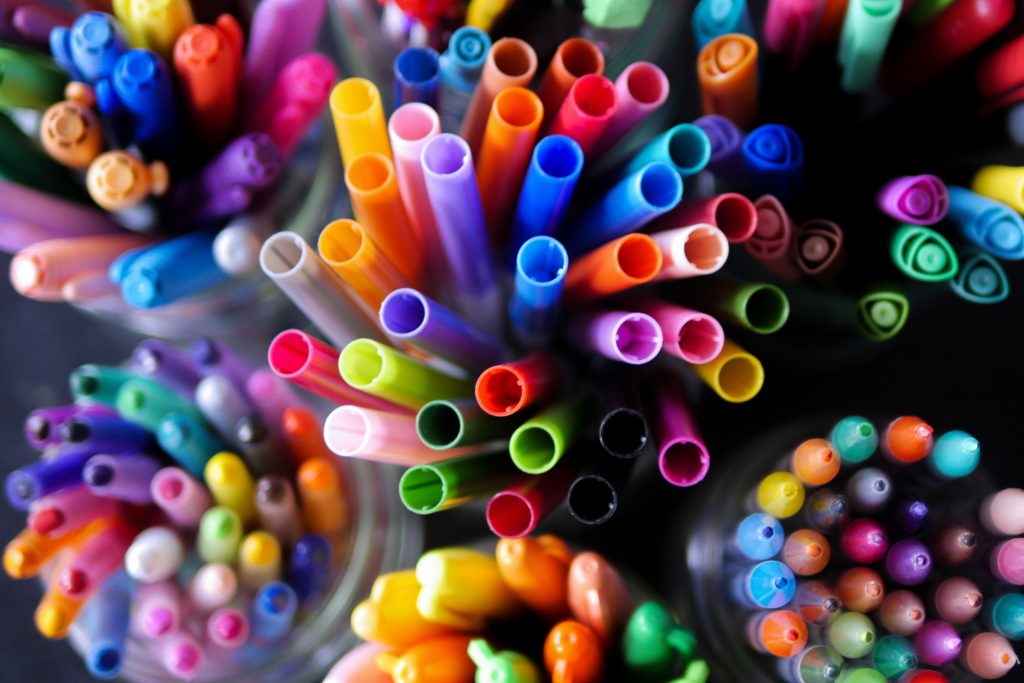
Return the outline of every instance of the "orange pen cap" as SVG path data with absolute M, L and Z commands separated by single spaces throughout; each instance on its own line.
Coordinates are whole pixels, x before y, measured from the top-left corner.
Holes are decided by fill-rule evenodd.
M 660 273 L 663 263 L 663 255 L 657 244 L 650 236 L 638 233 L 631 233 L 615 240 L 585 255 L 571 264 L 566 274 L 565 293 L 568 302 L 578 305 L 602 298 L 651 281 Z
M 318 238 L 318 252 L 325 262 L 338 273 L 366 305 L 375 321 L 382 301 L 394 290 L 410 286 L 408 281 L 385 255 L 379 246 L 363 226 L 351 219 L 341 219 L 330 222 L 323 230 Z
M 822 486 L 833 480 L 840 470 L 841 460 L 838 453 L 833 445 L 825 439 L 817 438 L 812 438 L 801 443 L 794 452 L 791 465 L 793 473 L 805 484 L 809 486 Z
M 577 621 L 564 621 L 557 624 L 549 633 L 544 646 L 544 658 L 552 683 L 596 683 L 602 679 L 604 667 L 603 651 L 604 647 L 597 635 L 591 628 Z
M 236 123 L 238 92 L 242 70 L 244 36 L 238 21 L 230 14 L 221 14 L 213 25 L 199 24 L 191 26 L 180 35 L 175 43 L 173 60 L 178 83 L 187 114 L 194 130 L 202 141 L 211 145 L 221 143 L 232 133 Z
M 604 56 L 599 47 L 590 40 L 576 37 L 565 40 L 557 48 L 538 86 L 538 94 L 543 104 L 544 118 L 543 127 L 550 125 L 573 84 L 580 77 L 589 74 L 603 74 L 605 66 Z
M 496 557 L 500 574 L 506 584 L 523 603 L 553 622 L 569 616 L 568 594 L 568 574 L 573 555 L 563 541 L 551 534 L 538 537 L 506 538 L 499 540 L 496 549 Z
M 477 668 L 468 655 L 468 647 L 472 637 L 460 635 L 449 635 L 425 641 L 409 649 L 399 656 L 389 653 L 384 653 L 377 656 L 377 663 L 381 670 L 390 673 L 395 683 L 474 683 Z
M 910 463 L 918 461 L 924 458 L 932 451 L 934 429 L 920 418 L 913 416 L 904 416 L 898 418 L 889 424 L 885 432 L 883 444 L 886 453 L 893 459 L 899 462 Z
M 170 180 L 167 166 L 158 160 L 147 166 L 139 157 L 132 153 L 119 150 L 105 152 L 96 158 L 89 166 L 86 181 L 89 194 L 98 205 L 109 211 L 117 211 L 129 208 L 142 202 L 150 194 L 161 196 L 167 191 Z
M 881 576 L 875 570 L 860 566 L 848 569 L 841 574 L 836 581 L 836 593 L 845 608 L 852 611 L 864 613 L 870 612 L 880 606 L 885 596 L 885 584 Z
M 318 458 L 305 461 L 299 467 L 296 478 L 298 491 L 301 499 L 304 517 L 308 530 L 329 536 L 335 535 L 344 530 L 347 522 L 348 514 L 341 476 L 336 463 Z
M 800 529 L 787 536 L 783 549 L 783 558 L 785 562 L 794 573 L 801 576 L 809 576 L 819 573 L 828 566 L 831 555 L 830 543 L 821 533 L 811 529 Z
M 103 152 L 105 144 L 102 127 L 94 109 L 96 102 L 95 95 L 91 87 L 83 83 L 71 82 L 65 88 L 65 100 L 52 105 L 45 112 L 40 125 L 40 138 L 42 145 L 49 156 L 59 163 L 75 170 L 86 170 L 92 161 Z
M 352 612 L 351 625 L 354 632 L 361 638 L 392 648 L 405 649 L 425 640 L 451 634 L 456 631 L 446 625 L 426 620 L 418 611 L 417 604 L 420 588 L 414 569 L 381 575 L 374 581 L 369 598 L 358 605 Z
M 293 407 L 285 410 L 282 415 L 282 430 L 284 439 L 293 458 L 296 463 L 301 463 L 307 460 L 318 458 L 333 462 L 336 457 L 327 447 L 324 441 L 322 424 L 314 412 L 306 408 L 298 407 Z
M 585 552 L 576 556 L 570 565 L 568 581 L 568 603 L 574 618 L 590 627 L 606 643 L 614 642 L 627 622 L 633 609 L 633 603 L 624 580 L 610 563 L 598 553 Z
M 753 617 L 751 622 L 750 637 L 753 645 L 759 650 L 778 657 L 789 657 L 801 651 L 806 645 L 808 637 L 808 629 L 806 624 L 800 616 L 794 612 L 786 610 L 778 610 L 765 614 Z
M 506 37 L 495 41 L 491 47 L 481 71 L 480 79 L 463 118 L 459 134 L 469 145 L 474 154 L 478 152 L 493 101 L 499 92 L 511 87 L 528 87 L 536 72 L 538 61 L 537 55 L 529 43 L 520 39 Z
M 758 102 L 758 46 L 754 38 L 741 34 L 725 34 L 714 39 L 701 50 L 697 62 L 698 79 L 700 84 L 704 114 L 722 114 L 741 128 L 749 127 L 757 117 Z

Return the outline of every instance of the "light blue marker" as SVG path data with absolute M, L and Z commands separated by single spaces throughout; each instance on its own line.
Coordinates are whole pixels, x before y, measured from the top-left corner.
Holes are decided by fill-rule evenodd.
M 958 255 L 960 266 L 959 272 L 950 282 L 951 289 L 961 298 L 972 303 L 985 304 L 999 303 L 1008 297 L 1010 288 L 1008 279 L 1002 266 L 988 253 L 972 249 Z
M 654 138 L 634 155 L 619 174 L 620 178 L 633 174 L 652 162 L 663 162 L 673 166 L 680 175 L 684 177 L 695 175 L 703 170 L 708 164 L 712 151 L 711 141 L 706 133 L 699 127 L 693 124 L 678 124 Z
M 112 276 L 121 276 L 116 282 L 120 284 L 122 295 L 127 303 L 138 308 L 152 308 L 165 305 L 213 287 L 225 281 L 230 277 L 219 268 L 213 256 L 213 242 L 217 233 L 210 231 L 196 231 L 179 236 L 142 251 L 132 252 L 125 256 L 126 264 L 115 262 L 111 267 Z
M 694 9 L 692 20 L 692 28 L 695 41 L 699 50 L 719 36 L 731 33 L 740 33 L 754 37 L 753 27 L 745 0 L 700 0 Z
M 156 432 L 158 444 L 185 470 L 194 477 L 202 480 L 206 464 L 213 455 L 227 448 L 225 444 L 205 426 L 190 417 L 176 413 L 170 413 L 160 423 Z
M 762 513 L 754 513 L 744 518 L 737 527 L 735 538 L 737 549 L 747 558 L 751 560 L 767 560 L 778 554 L 783 548 L 785 537 L 782 525 L 775 517 Z
M 735 579 L 733 585 L 733 597 L 742 606 L 758 609 L 778 609 L 789 603 L 795 595 L 796 581 L 793 573 L 783 562 L 768 560 L 755 565 L 745 573 Z
M 986 605 L 985 612 L 985 622 L 987 626 L 1010 640 L 1019 640 L 1024 639 L 1024 594 L 1018 593 L 1011 593 L 1002 596 Z
M 133 583 L 122 570 L 105 580 L 85 605 L 78 621 L 85 643 L 83 659 L 87 669 L 95 678 L 112 679 L 118 676 L 123 666 L 128 635 L 133 597 Z
M 964 238 L 998 258 L 1009 260 L 1017 260 L 1024 259 L 1024 217 L 1008 206 L 995 200 L 975 193 L 962 187 L 949 186 L 949 207 L 947 218 L 956 225 Z
M 278 641 L 290 632 L 298 606 L 298 598 L 295 590 L 284 582 L 276 581 L 263 585 L 254 595 L 250 611 L 250 628 L 253 639 L 261 643 L 269 643 Z
M 980 444 L 977 439 L 964 431 L 954 430 L 944 434 L 935 441 L 933 449 L 928 459 L 929 465 L 934 473 L 945 478 L 952 479 L 966 476 L 975 470 L 979 463 L 981 452 Z
M 51 31 L 49 39 L 51 53 L 54 59 L 74 80 L 92 84 L 109 77 L 121 55 L 130 48 L 114 17 L 103 12 L 87 12 L 78 17 L 70 28 L 58 27 Z
M 449 40 L 448 47 L 440 57 L 441 81 L 441 114 L 442 128 L 444 132 L 457 133 L 481 74 L 484 63 L 491 47 L 491 39 L 485 31 L 474 27 L 462 27 L 455 31 Z
M 879 436 L 876 428 L 868 419 L 858 416 L 849 416 L 839 421 L 832 430 L 830 439 L 831 443 L 835 446 L 843 465 L 850 465 L 862 463 L 872 456 L 876 452 L 879 441 Z
M 568 254 L 560 242 L 552 237 L 542 235 L 530 238 L 522 245 L 517 256 L 513 296 L 510 301 L 508 310 L 511 329 L 517 340 L 526 347 L 535 348 L 543 345 L 550 341 L 555 332 L 559 315 L 559 304 L 569 263 Z

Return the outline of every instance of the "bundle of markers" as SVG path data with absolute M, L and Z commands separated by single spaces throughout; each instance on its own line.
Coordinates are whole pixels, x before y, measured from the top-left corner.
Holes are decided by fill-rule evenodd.
M 624 579 L 608 561 L 595 552 L 573 553 L 559 537 L 546 536 L 499 540 L 494 556 L 468 548 L 435 549 L 422 556 L 414 569 L 382 575 L 375 582 L 370 595 L 352 614 L 352 629 L 368 642 L 338 661 L 323 683 L 491 683 L 596 683 L 615 680 L 636 683 L 705 683 L 710 675 L 705 661 L 694 658 L 697 645 L 693 632 L 679 624 L 667 608 L 655 601 L 639 602 Z
M 93 10 L 75 17 L 38 2 L 16 3 L 14 30 L 3 32 L 0 45 L 0 187 L 5 200 L 0 208 L 0 248 L 15 254 L 9 274 L 16 291 L 33 299 L 85 303 L 119 296 L 132 308 L 156 308 L 208 290 L 253 268 L 260 240 L 271 232 L 272 213 L 283 210 L 271 192 L 311 125 L 322 113 L 337 71 L 329 58 L 311 51 L 322 22 L 327 0 L 269 0 L 257 4 L 247 36 L 235 15 L 225 14 L 198 24 L 188 0 L 143 4 L 115 1 L 113 15 Z
M 349 514 L 345 480 L 337 458 L 324 447 L 317 419 L 283 382 L 265 370 L 252 370 L 225 346 L 210 340 L 199 341 L 186 351 L 156 340 L 145 340 L 122 367 L 83 365 L 70 375 L 74 404 L 36 410 L 25 420 L 25 439 L 41 453 L 39 461 L 10 473 L 4 486 L 10 504 L 28 513 L 27 528 L 5 547 L 3 567 L 12 578 L 41 577 L 47 587 L 35 615 L 37 629 L 47 638 L 63 638 L 76 628 L 85 664 L 94 677 L 115 678 L 129 659 L 160 676 L 189 680 L 198 676 L 227 676 L 275 657 L 292 630 L 316 609 L 344 564 Z
M 935 439 L 932 428 L 918 417 L 904 416 L 892 421 L 880 435 L 872 423 L 861 417 L 844 418 L 827 438 L 811 438 L 798 445 L 784 468 L 760 479 L 754 495 L 758 512 L 734 521 L 724 560 L 730 583 L 730 598 L 736 609 L 748 610 L 747 635 L 753 649 L 779 658 L 779 675 L 794 683 L 859 682 L 898 680 L 903 683 L 954 680 L 964 672 L 977 679 L 1000 679 L 1019 663 L 1010 641 L 1024 639 L 1024 536 L 1024 490 L 1005 489 L 982 498 L 972 498 L 963 480 L 976 469 L 982 454 L 978 440 L 963 431 L 949 431 Z

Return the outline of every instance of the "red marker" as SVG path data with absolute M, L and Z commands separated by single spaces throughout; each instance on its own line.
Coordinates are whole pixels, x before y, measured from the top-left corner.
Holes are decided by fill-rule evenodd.
M 531 404 L 551 396 L 558 390 L 561 380 L 561 369 L 556 359 L 552 356 L 542 353 L 535 353 L 520 359 L 488 368 L 478 378 L 475 388 L 475 396 L 482 410 L 491 415 L 505 417 L 513 414 Z
M 188 28 L 176 41 L 174 49 L 174 67 L 188 116 L 194 130 L 201 140 L 211 145 L 223 143 L 232 132 L 236 124 L 238 92 L 242 69 L 243 32 L 236 19 L 229 14 L 222 14 L 213 25 L 197 24 Z
M 614 84 L 602 75 L 592 73 L 583 76 L 575 81 L 561 105 L 548 133 L 566 135 L 580 144 L 585 156 L 590 153 L 615 113 L 617 105 L 617 96 Z
M 1006 43 L 978 64 L 975 73 L 975 82 L 979 95 L 988 100 L 990 108 L 1000 108 L 1024 98 L 1024 34 Z

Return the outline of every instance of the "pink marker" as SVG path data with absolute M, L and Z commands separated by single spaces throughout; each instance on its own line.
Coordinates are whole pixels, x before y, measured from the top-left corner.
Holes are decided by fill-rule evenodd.
M 949 207 L 949 193 L 943 181 L 934 175 L 920 175 L 895 178 L 884 185 L 877 195 L 876 202 L 879 209 L 897 220 L 918 225 L 933 225 L 945 217 Z
M 724 233 L 715 226 L 707 224 L 697 224 L 651 234 L 663 255 L 663 267 L 654 280 L 672 280 L 707 275 L 716 272 L 725 264 L 729 251 L 728 241 Z
M 324 440 L 328 448 L 338 456 L 351 457 L 407 466 L 437 462 L 479 452 L 482 448 L 473 446 L 443 450 L 436 450 L 425 445 L 418 435 L 414 416 L 345 405 L 337 408 L 330 413 L 324 423 Z
M 681 383 L 674 379 L 659 385 L 655 401 L 655 431 L 659 469 L 664 479 L 675 486 L 686 487 L 698 484 L 705 478 L 710 466 L 710 458 L 685 399 Z
M 795 260 L 800 270 L 805 274 L 823 281 L 831 281 L 842 267 L 844 254 L 843 249 L 844 238 L 842 229 L 834 222 L 822 219 L 813 219 L 800 225 L 795 232 L 793 242 Z
M 862 518 L 851 521 L 841 534 L 841 545 L 846 555 L 857 564 L 869 564 L 882 560 L 889 548 L 888 536 L 883 526 L 871 518 Z
M 245 644 L 249 636 L 249 622 L 247 617 L 240 611 L 232 607 L 224 607 L 215 611 L 208 619 L 206 625 L 206 635 L 209 642 L 216 647 L 227 650 L 234 650 Z
M 326 7 L 326 0 L 266 0 L 256 6 L 250 23 L 242 83 L 243 111 L 255 111 L 270 91 L 278 76 L 292 60 L 312 49 L 319 34 Z
M 664 352 L 679 358 L 691 364 L 702 364 L 714 360 L 721 352 L 725 340 L 723 328 L 715 318 L 703 313 L 655 299 L 643 299 L 630 303 L 631 307 L 650 316 L 656 320 L 662 331 Z
M 104 271 L 81 273 L 65 281 L 61 288 L 61 298 L 68 303 L 82 303 L 94 301 L 104 298 L 120 296 L 120 286 L 109 279 L 109 274 Z
M 1007 488 L 987 496 L 982 502 L 979 514 L 979 518 L 984 528 L 992 534 L 1002 536 L 1014 536 L 1024 534 L 1024 489 L 1018 488 Z
M 10 262 L 10 279 L 14 289 L 24 296 L 39 300 L 55 301 L 63 299 L 62 286 L 69 280 L 81 274 L 107 270 L 112 262 L 124 252 L 150 243 L 154 240 L 147 236 L 132 234 L 118 234 L 56 239 L 34 244 L 20 251 Z
M 47 536 L 58 537 L 81 528 L 98 519 L 120 516 L 121 506 L 117 501 L 95 496 L 85 486 L 77 486 L 59 491 L 36 501 L 31 506 L 28 519 L 28 527 L 36 532 Z
M 375 643 L 365 643 L 356 647 L 338 661 L 331 669 L 322 683 L 394 683 L 391 675 L 381 670 L 376 663 L 377 656 L 386 652 L 387 648 Z
M 163 638 L 178 631 L 184 621 L 185 603 L 184 598 L 175 580 L 171 580 L 139 585 L 135 596 L 133 616 L 133 629 L 142 636 L 153 639 Z
M 804 61 L 814 43 L 822 13 L 825 6 L 824 0 L 770 0 L 766 10 L 763 29 L 763 40 L 768 49 L 776 53 L 788 53 L 790 70 L 795 72 Z
M 593 150 L 593 156 L 602 154 L 611 148 L 666 101 L 670 91 L 670 83 L 664 72 L 657 65 L 647 62 L 634 62 L 621 72 L 615 82 L 616 100 L 617 105 L 611 118 L 601 135 Z
M 135 530 L 121 523 L 117 523 L 91 536 L 60 569 L 57 580 L 62 592 L 70 598 L 86 601 L 102 584 L 111 575 L 121 566 L 126 551 L 135 536 Z
M 1024 584 L 1024 537 L 1017 537 L 999 543 L 991 552 L 989 566 L 994 577 L 998 580 L 1019 586 Z
M 732 244 L 744 242 L 753 236 L 757 226 L 757 212 L 752 202 L 744 196 L 736 193 L 725 193 L 713 197 L 684 200 L 675 208 L 655 221 L 654 230 L 674 229 L 679 226 L 688 226 L 698 224 L 709 224 L 718 227 Z
M 176 526 L 189 529 L 197 528 L 203 513 L 212 506 L 211 496 L 204 486 L 178 467 L 169 467 L 160 470 L 155 474 L 150 484 L 152 499 L 167 515 Z
M 783 205 L 773 195 L 764 195 L 754 202 L 757 218 L 755 232 L 745 244 L 747 250 L 764 268 L 783 280 L 794 281 L 799 279 L 800 273 L 792 256 L 792 248 L 796 228 Z
M 656 320 L 647 314 L 630 311 L 597 311 L 584 312 L 574 320 L 570 328 L 570 333 L 578 348 L 592 352 L 613 360 L 633 365 L 645 364 L 653 360 L 661 351 L 663 342 L 662 331 Z
M 302 407 L 304 404 L 290 384 L 286 381 L 278 377 L 268 369 L 258 367 L 250 376 L 246 384 L 246 394 L 262 419 L 263 423 L 271 433 L 276 441 L 283 437 L 282 428 L 282 422 L 285 411 L 291 408 Z
M 331 89 L 337 78 L 337 71 L 332 61 L 320 53 L 310 53 L 297 57 L 285 66 L 249 124 L 247 130 L 262 132 L 268 135 L 278 147 L 283 158 L 289 157 L 298 145 L 308 129 L 319 116 L 327 104 Z
M 197 675 L 205 660 L 205 655 L 202 648 L 195 638 L 184 631 L 179 630 L 166 638 L 159 651 L 159 658 L 162 664 L 171 675 L 179 679 L 187 681 L 192 680 Z
M 557 467 L 542 475 L 524 475 L 518 478 L 509 486 L 491 497 L 486 509 L 486 517 L 488 525 L 495 534 L 504 538 L 519 538 L 531 533 L 547 514 L 558 508 L 565 499 L 569 489 L 579 471 L 579 467 L 568 460 L 564 460 Z
M 585 156 L 589 155 L 595 147 L 604 130 L 609 124 L 616 110 L 617 96 L 614 84 L 606 77 L 596 74 L 587 74 L 576 80 L 562 104 L 549 130 L 547 135 L 565 135 L 575 140 L 581 147 Z

